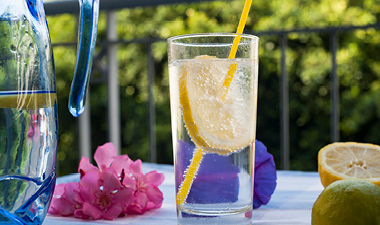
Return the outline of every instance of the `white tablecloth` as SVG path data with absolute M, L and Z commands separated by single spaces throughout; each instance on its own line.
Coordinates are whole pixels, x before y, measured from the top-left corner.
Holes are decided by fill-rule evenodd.
M 277 187 L 268 205 L 262 206 L 258 209 L 253 210 L 253 215 L 252 224 L 279 225 L 311 225 L 311 210 L 314 202 L 323 189 L 317 172 L 281 171 L 277 171 Z M 140 215 L 127 216 L 122 218 L 117 218 L 112 221 L 102 220 L 92 221 L 94 220 L 83 220 L 72 217 L 62 217 L 49 214 L 44 221 L 44 225 L 81 225 L 86 224 L 90 225 L 109 224 L 138 225 L 173 225 L 177 224 L 174 187 L 174 170 L 172 165 L 163 165 L 143 163 L 143 169 L 144 173 L 154 170 L 165 174 L 165 181 L 159 187 L 164 195 L 164 200 L 161 208 L 152 210 Z M 79 181 L 79 175 L 76 174 L 58 178 L 56 183 L 75 181 Z

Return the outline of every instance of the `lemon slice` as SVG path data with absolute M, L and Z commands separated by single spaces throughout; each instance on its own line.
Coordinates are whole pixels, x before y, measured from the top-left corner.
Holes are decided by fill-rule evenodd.
M 180 95 L 180 103 L 182 107 L 183 118 L 189 135 L 197 146 L 201 148 L 207 153 L 227 154 L 238 151 L 252 143 L 255 138 L 252 126 L 254 126 L 254 111 L 252 102 L 244 98 L 243 94 L 236 83 L 231 82 L 228 93 L 224 96 L 225 90 L 223 84 L 230 65 L 233 62 L 219 59 L 211 56 L 203 55 L 195 58 L 184 63 L 179 81 Z
M 361 179 L 370 181 L 380 187 L 380 146 L 371 144 L 358 143 L 352 142 L 347 142 L 345 143 L 334 143 L 326 146 L 319 151 L 318 158 L 318 169 L 323 187 L 325 187 L 336 180 L 353 179 Z
M 176 202 L 178 206 L 185 202 L 201 162 L 204 154 L 209 153 L 216 153 L 222 155 L 226 155 L 238 151 L 251 144 L 255 139 L 255 134 L 252 128 L 255 124 L 255 105 L 253 99 L 244 98 L 243 94 L 236 83 L 232 82 L 228 82 L 228 87 L 224 86 L 225 77 L 229 70 L 229 65 L 237 63 L 231 61 L 221 60 L 215 57 L 204 55 L 187 61 L 183 64 L 179 81 L 179 99 L 182 109 L 183 118 L 189 135 L 196 146 L 193 157 L 186 173 L 185 178 L 180 187 L 177 193 Z M 236 76 L 234 81 L 239 80 Z
M 29 109 L 33 109 L 50 107 L 54 105 L 56 98 L 56 93 L 18 93 L 4 94 L 0 92 L 0 108 L 8 108 Z

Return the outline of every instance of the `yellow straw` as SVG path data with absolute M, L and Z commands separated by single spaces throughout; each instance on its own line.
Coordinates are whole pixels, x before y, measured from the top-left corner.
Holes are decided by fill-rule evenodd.
M 181 185 L 177 194 L 177 198 L 176 201 L 177 205 L 180 205 L 184 203 L 187 197 L 193 182 L 195 174 L 197 172 L 203 157 L 203 152 L 201 148 L 197 147 L 195 150 L 192 160 L 188 169 L 185 176 L 184 180 Z
M 241 37 L 241 33 L 242 35 L 245 26 L 248 15 L 252 1 L 253 0 L 246 0 L 243 10 L 236 33 L 238 34 L 234 39 L 230 53 L 228 59 L 234 59 L 236 55 L 237 50 Z M 237 69 L 237 63 L 232 63 L 229 68 L 229 70 L 225 78 L 223 85 L 226 88 L 222 97 L 222 100 L 224 100 L 228 91 L 233 78 L 235 73 Z
M 196 147 L 195 151 L 191 162 L 186 173 L 184 180 L 179 188 L 176 198 L 177 205 L 183 204 L 186 200 L 188 195 L 194 179 L 199 167 L 203 157 L 205 153 L 200 147 Z M 246 22 L 252 1 L 253 0 L 246 0 L 237 30 L 237 35 L 234 39 L 230 54 L 228 58 L 231 59 L 235 58 L 237 50 Z M 224 99 L 228 91 L 229 87 L 237 68 L 237 63 L 235 63 L 230 65 L 229 70 L 227 74 L 223 85 L 225 88 L 225 92 L 222 99 Z

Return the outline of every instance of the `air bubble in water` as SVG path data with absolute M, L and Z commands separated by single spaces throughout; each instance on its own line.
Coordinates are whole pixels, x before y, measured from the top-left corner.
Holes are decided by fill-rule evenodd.
M 16 53 L 17 51 L 17 50 L 16 46 L 12 44 L 10 47 L 10 51 L 13 53 Z

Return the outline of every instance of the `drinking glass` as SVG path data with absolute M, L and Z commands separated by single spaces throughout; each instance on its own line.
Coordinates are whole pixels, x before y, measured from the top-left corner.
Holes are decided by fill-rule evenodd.
M 226 33 L 208 33 L 177 36 L 168 39 L 169 74 L 172 133 L 175 173 L 177 217 L 179 224 L 197 224 L 201 223 L 216 224 L 251 224 L 252 213 L 254 161 L 256 126 L 258 67 L 258 37 L 251 35 L 241 35 Z M 233 43 L 236 38 L 240 39 L 237 49 L 233 50 Z

